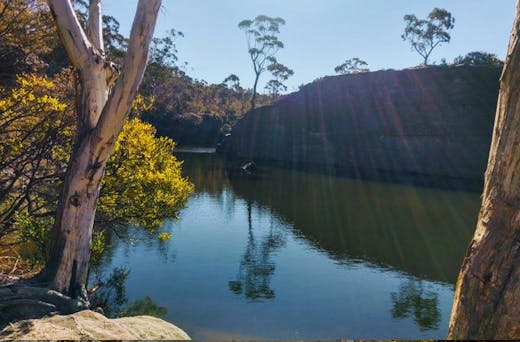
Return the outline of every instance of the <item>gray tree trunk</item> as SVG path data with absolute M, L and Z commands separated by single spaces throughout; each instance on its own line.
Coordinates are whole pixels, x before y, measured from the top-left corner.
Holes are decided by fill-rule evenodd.
M 516 15 L 503 71 L 500 81 L 500 89 L 493 135 L 486 174 L 481 208 L 475 234 L 470 244 L 458 278 L 448 335 L 449 339 L 520 339 L 520 47 L 519 43 L 520 25 L 520 0 L 516 7 Z

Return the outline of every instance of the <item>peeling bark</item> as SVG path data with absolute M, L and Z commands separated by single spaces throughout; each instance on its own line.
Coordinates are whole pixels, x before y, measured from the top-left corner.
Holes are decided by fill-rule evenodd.
M 516 7 L 516 15 L 503 72 L 500 81 L 500 89 L 493 135 L 486 174 L 481 208 L 475 234 L 470 244 L 458 278 L 448 335 L 449 339 L 520 339 L 520 46 L 519 42 L 520 26 L 520 0 Z
M 82 29 L 74 13 L 70 0 L 48 0 L 62 41 L 73 64 L 79 73 L 81 97 L 78 112 L 79 124 L 74 148 L 68 167 L 58 207 L 54 226 L 50 256 L 40 277 L 49 280 L 52 289 L 74 297 L 87 298 L 85 289 L 90 257 L 90 246 L 96 206 L 101 183 L 107 162 L 135 97 L 147 63 L 149 46 L 151 42 L 161 0 L 139 0 L 131 32 L 128 49 L 121 72 L 104 56 L 101 20 L 101 0 L 91 0 L 89 9 L 88 36 Z

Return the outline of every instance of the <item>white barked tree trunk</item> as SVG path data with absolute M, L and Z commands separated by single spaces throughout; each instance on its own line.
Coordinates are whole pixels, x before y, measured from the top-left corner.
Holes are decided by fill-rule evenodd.
M 86 299 L 85 286 L 87 279 L 90 257 L 90 245 L 97 201 L 101 183 L 107 162 L 136 95 L 147 64 L 150 45 L 162 0 L 139 0 L 130 36 L 127 52 L 120 69 L 105 57 L 102 26 L 101 0 L 90 0 L 89 15 L 86 33 L 81 26 L 70 0 L 47 0 L 55 20 L 61 40 L 73 65 L 79 74 L 81 97 L 77 110 L 78 124 L 74 148 L 69 163 L 58 206 L 53 230 L 50 256 L 41 275 L 43 279 L 49 281 L 53 289 L 71 296 Z

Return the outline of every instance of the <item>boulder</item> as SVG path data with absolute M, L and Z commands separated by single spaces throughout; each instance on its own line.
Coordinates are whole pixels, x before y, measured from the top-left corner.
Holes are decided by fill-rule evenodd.
M 20 321 L 10 325 L 0 332 L 0 339 L 5 340 L 84 340 L 156 340 L 190 340 L 189 336 L 182 330 L 174 325 L 158 318 L 147 316 L 126 317 L 115 319 L 109 319 L 97 312 L 87 310 L 68 315 L 59 315 L 38 319 Z

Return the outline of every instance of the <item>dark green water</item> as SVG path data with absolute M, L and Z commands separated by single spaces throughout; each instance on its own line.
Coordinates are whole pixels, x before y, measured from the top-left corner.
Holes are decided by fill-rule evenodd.
M 112 252 L 106 257 L 102 268 L 107 272 L 114 267 L 128 266 L 130 274 L 125 284 L 129 301 L 149 296 L 159 305 L 167 308 L 165 319 L 183 327 L 193 339 L 267 338 L 272 339 L 393 339 L 445 338 L 456 277 L 467 245 L 474 229 L 479 205 L 479 194 L 365 181 L 271 168 L 267 168 L 255 179 L 232 176 L 227 172 L 223 161 L 213 154 L 178 154 L 184 161 L 185 173 L 197 187 L 178 221 L 167 221 L 161 230 L 172 233 L 171 240 L 164 243 L 138 230 L 131 231 L 138 244 L 114 238 Z

